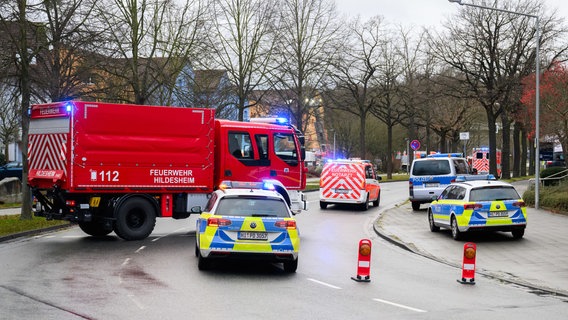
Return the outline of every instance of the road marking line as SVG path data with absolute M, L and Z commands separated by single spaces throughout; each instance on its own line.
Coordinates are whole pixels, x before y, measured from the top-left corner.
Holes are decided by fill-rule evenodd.
M 121 266 L 125 266 L 126 265 L 130 262 L 130 258 L 126 258 L 122 264 Z
M 146 309 L 144 305 L 138 301 L 134 295 L 133 294 L 129 294 L 128 297 L 138 308 L 142 310 Z
M 379 302 L 402 308 L 417 312 L 428 312 L 425 310 L 419 309 L 392 302 L 380 299 L 375 298 L 372 300 Z
M 335 289 L 340 289 L 342 288 L 323 282 L 315 279 L 309 278 L 306 279 L 308 280 L 322 285 Z
M 146 248 L 146 246 L 142 246 L 137 250 L 136 249 L 135 253 L 139 253 L 141 251 Z

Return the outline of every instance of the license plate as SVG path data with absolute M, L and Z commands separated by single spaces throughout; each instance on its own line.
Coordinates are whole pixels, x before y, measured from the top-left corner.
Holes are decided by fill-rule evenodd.
M 425 187 L 439 187 L 439 183 L 425 183 L 425 185 L 424 183 Z
M 335 192 L 341 194 L 345 194 L 349 193 L 350 190 L 348 189 L 336 189 Z
M 504 211 L 500 212 L 489 212 L 489 217 L 508 217 L 508 213 L 507 211 Z
M 267 240 L 268 238 L 268 233 L 264 232 L 239 232 L 238 237 L 239 240 Z

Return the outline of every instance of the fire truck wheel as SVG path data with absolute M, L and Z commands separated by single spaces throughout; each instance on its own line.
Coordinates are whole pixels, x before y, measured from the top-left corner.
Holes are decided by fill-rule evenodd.
M 320 201 L 320 208 L 322 209 L 326 209 L 328 205 L 327 203 L 323 202 Z
M 99 222 L 79 222 L 79 226 L 81 230 L 87 234 L 92 236 L 99 237 L 105 236 L 111 233 L 112 229 L 105 228 L 104 224 L 103 224 Z
M 126 240 L 140 240 L 149 236 L 155 227 L 156 219 L 156 211 L 149 201 L 140 197 L 133 197 L 128 199 L 117 208 L 118 212 L 116 216 L 115 229 L 115 233 L 120 237 Z

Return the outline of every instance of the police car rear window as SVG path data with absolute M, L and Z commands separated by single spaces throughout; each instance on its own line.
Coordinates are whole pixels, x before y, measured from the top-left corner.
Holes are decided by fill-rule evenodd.
M 449 163 L 447 159 L 431 159 L 433 160 L 417 161 L 415 162 L 413 167 L 412 174 L 417 176 L 430 175 L 443 175 L 451 173 L 451 169 Z
M 220 200 L 215 213 L 216 215 L 231 216 L 241 216 L 248 217 L 246 216 L 265 217 L 289 217 L 285 202 L 279 199 L 274 199 L 263 197 L 225 197 Z
M 474 189 L 470 190 L 470 201 L 485 201 L 508 200 L 515 200 L 520 199 L 520 197 L 516 190 L 512 187 L 504 186 L 496 186 L 494 187 L 486 187 Z

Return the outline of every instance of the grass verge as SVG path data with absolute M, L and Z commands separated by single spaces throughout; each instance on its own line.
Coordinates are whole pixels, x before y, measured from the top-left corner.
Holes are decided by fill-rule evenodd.
M 6 236 L 19 233 L 30 231 L 43 229 L 60 225 L 65 225 L 70 223 L 68 221 L 54 220 L 48 221 L 44 218 L 34 217 L 30 220 L 20 220 L 20 214 L 16 215 L 10 215 L 0 216 L 0 237 Z

